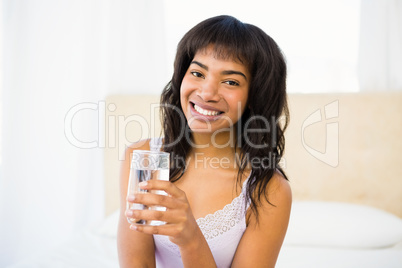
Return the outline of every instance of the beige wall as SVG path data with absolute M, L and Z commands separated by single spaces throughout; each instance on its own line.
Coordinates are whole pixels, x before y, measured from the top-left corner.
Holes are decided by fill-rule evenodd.
M 290 95 L 291 123 L 287 133 L 287 146 L 285 156 L 289 178 L 291 182 L 295 199 L 343 201 L 364 204 L 383 209 L 402 217 L 402 163 L 400 155 L 402 148 L 402 93 L 366 93 L 364 94 L 338 94 Z M 323 122 L 312 124 L 304 129 L 304 139 L 306 144 L 321 151 L 325 150 L 326 123 L 332 123 L 338 126 L 339 143 L 338 148 L 338 163 L 334 167 L 321 161 L 307 152 L 302 142 L 302 124 L 316 109 L 321 109 L 323 117 Z M 324 106 L 334 102 L 338 101 L 338 111 L 339 115 L 335 118 L 325 120 Z

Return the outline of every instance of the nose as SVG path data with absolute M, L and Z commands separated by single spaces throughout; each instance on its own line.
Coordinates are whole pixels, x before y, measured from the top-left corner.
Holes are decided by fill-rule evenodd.
M 221 98 L 219 94 L 219 87 L 216 82 L 212 81 L 205 81 L 199 89 L 197 93 L 200 98 L 202 98 L 203 101 L 208 102 L 218 102 Z

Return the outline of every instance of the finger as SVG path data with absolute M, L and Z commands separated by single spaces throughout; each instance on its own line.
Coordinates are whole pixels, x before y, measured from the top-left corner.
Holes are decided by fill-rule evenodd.
M 172 183 L 169 181 L 155 180 L 151 180 L 149 181 L 145 181 L 140 183 L 139 185 L 141 189 L 148 190 L 163 190 L 169 195 L 178 198 L 183 197 L 184 193 L 184 192 L 177 187 Z
M 125 213 L 132 216 L 128 216 L 135 219 L 140 219 L 146 221 L 152 221 L 150 220 L 160 221 L 168 223 L 175 223 L 179 222 L 182 217 L 181 218 L 181 213 L 176 211 L 176 212 L 170 210 L 166 211 L 148 209 L 146 210 L 130 210 L 132 211 Z
M 164 228 L 160 227 L 163 225 L 157 226 L 151 226 L 138 224 L 134 225 L 132 225 L 134 224 L 130 225 L 130 229 L 141 232 L 146 234 L 157 235 L 157 234 L 164 235 Z
M 131 224 L 140 223 L 144 223 L 145 221 L 139 218 L 134 218 L 133 215 L 132 211 L 128 210 L 125 213 L 126 216 L 129 223 Z
M 180 226 L 176 224 L 166 224 L 157 226 L 153 226 L 136 224 L 137 225 L 130 225 L 130 229 L 138 231 L 146 234 L 155 235 L 159 235 L 174 236 L 178 234 L 181 230 Z
M 129 202 L 132 203 L 142 204 L 146 206 L 160 206 L 168 208 L 174 208 L 181 205 L 179 200 L 166 195 L 163 195 L 151 193 L 138 193 L 134 195 L 130 195 L 128 199 L 133 201 Z

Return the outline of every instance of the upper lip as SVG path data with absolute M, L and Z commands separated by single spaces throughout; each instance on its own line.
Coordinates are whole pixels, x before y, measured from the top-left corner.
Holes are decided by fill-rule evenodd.
M 198 102 L 194 101 L 190 101 L 190 103 L 194 104 L 202 108 L 203 109 L 212 111 L 223 112 L 223 111 L 217 108 L 204 104 L 202 104 Z

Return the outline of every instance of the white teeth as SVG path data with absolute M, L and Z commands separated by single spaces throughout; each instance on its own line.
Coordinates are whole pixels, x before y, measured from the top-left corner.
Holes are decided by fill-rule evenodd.
M 196 105 L 194 105 L 194 109 L 199 113 L 203 115 L 214 116 L 218 115 L 219 113 L 220 112 L 214 111 L 212 111 L 203 109 L 200 107 Z

